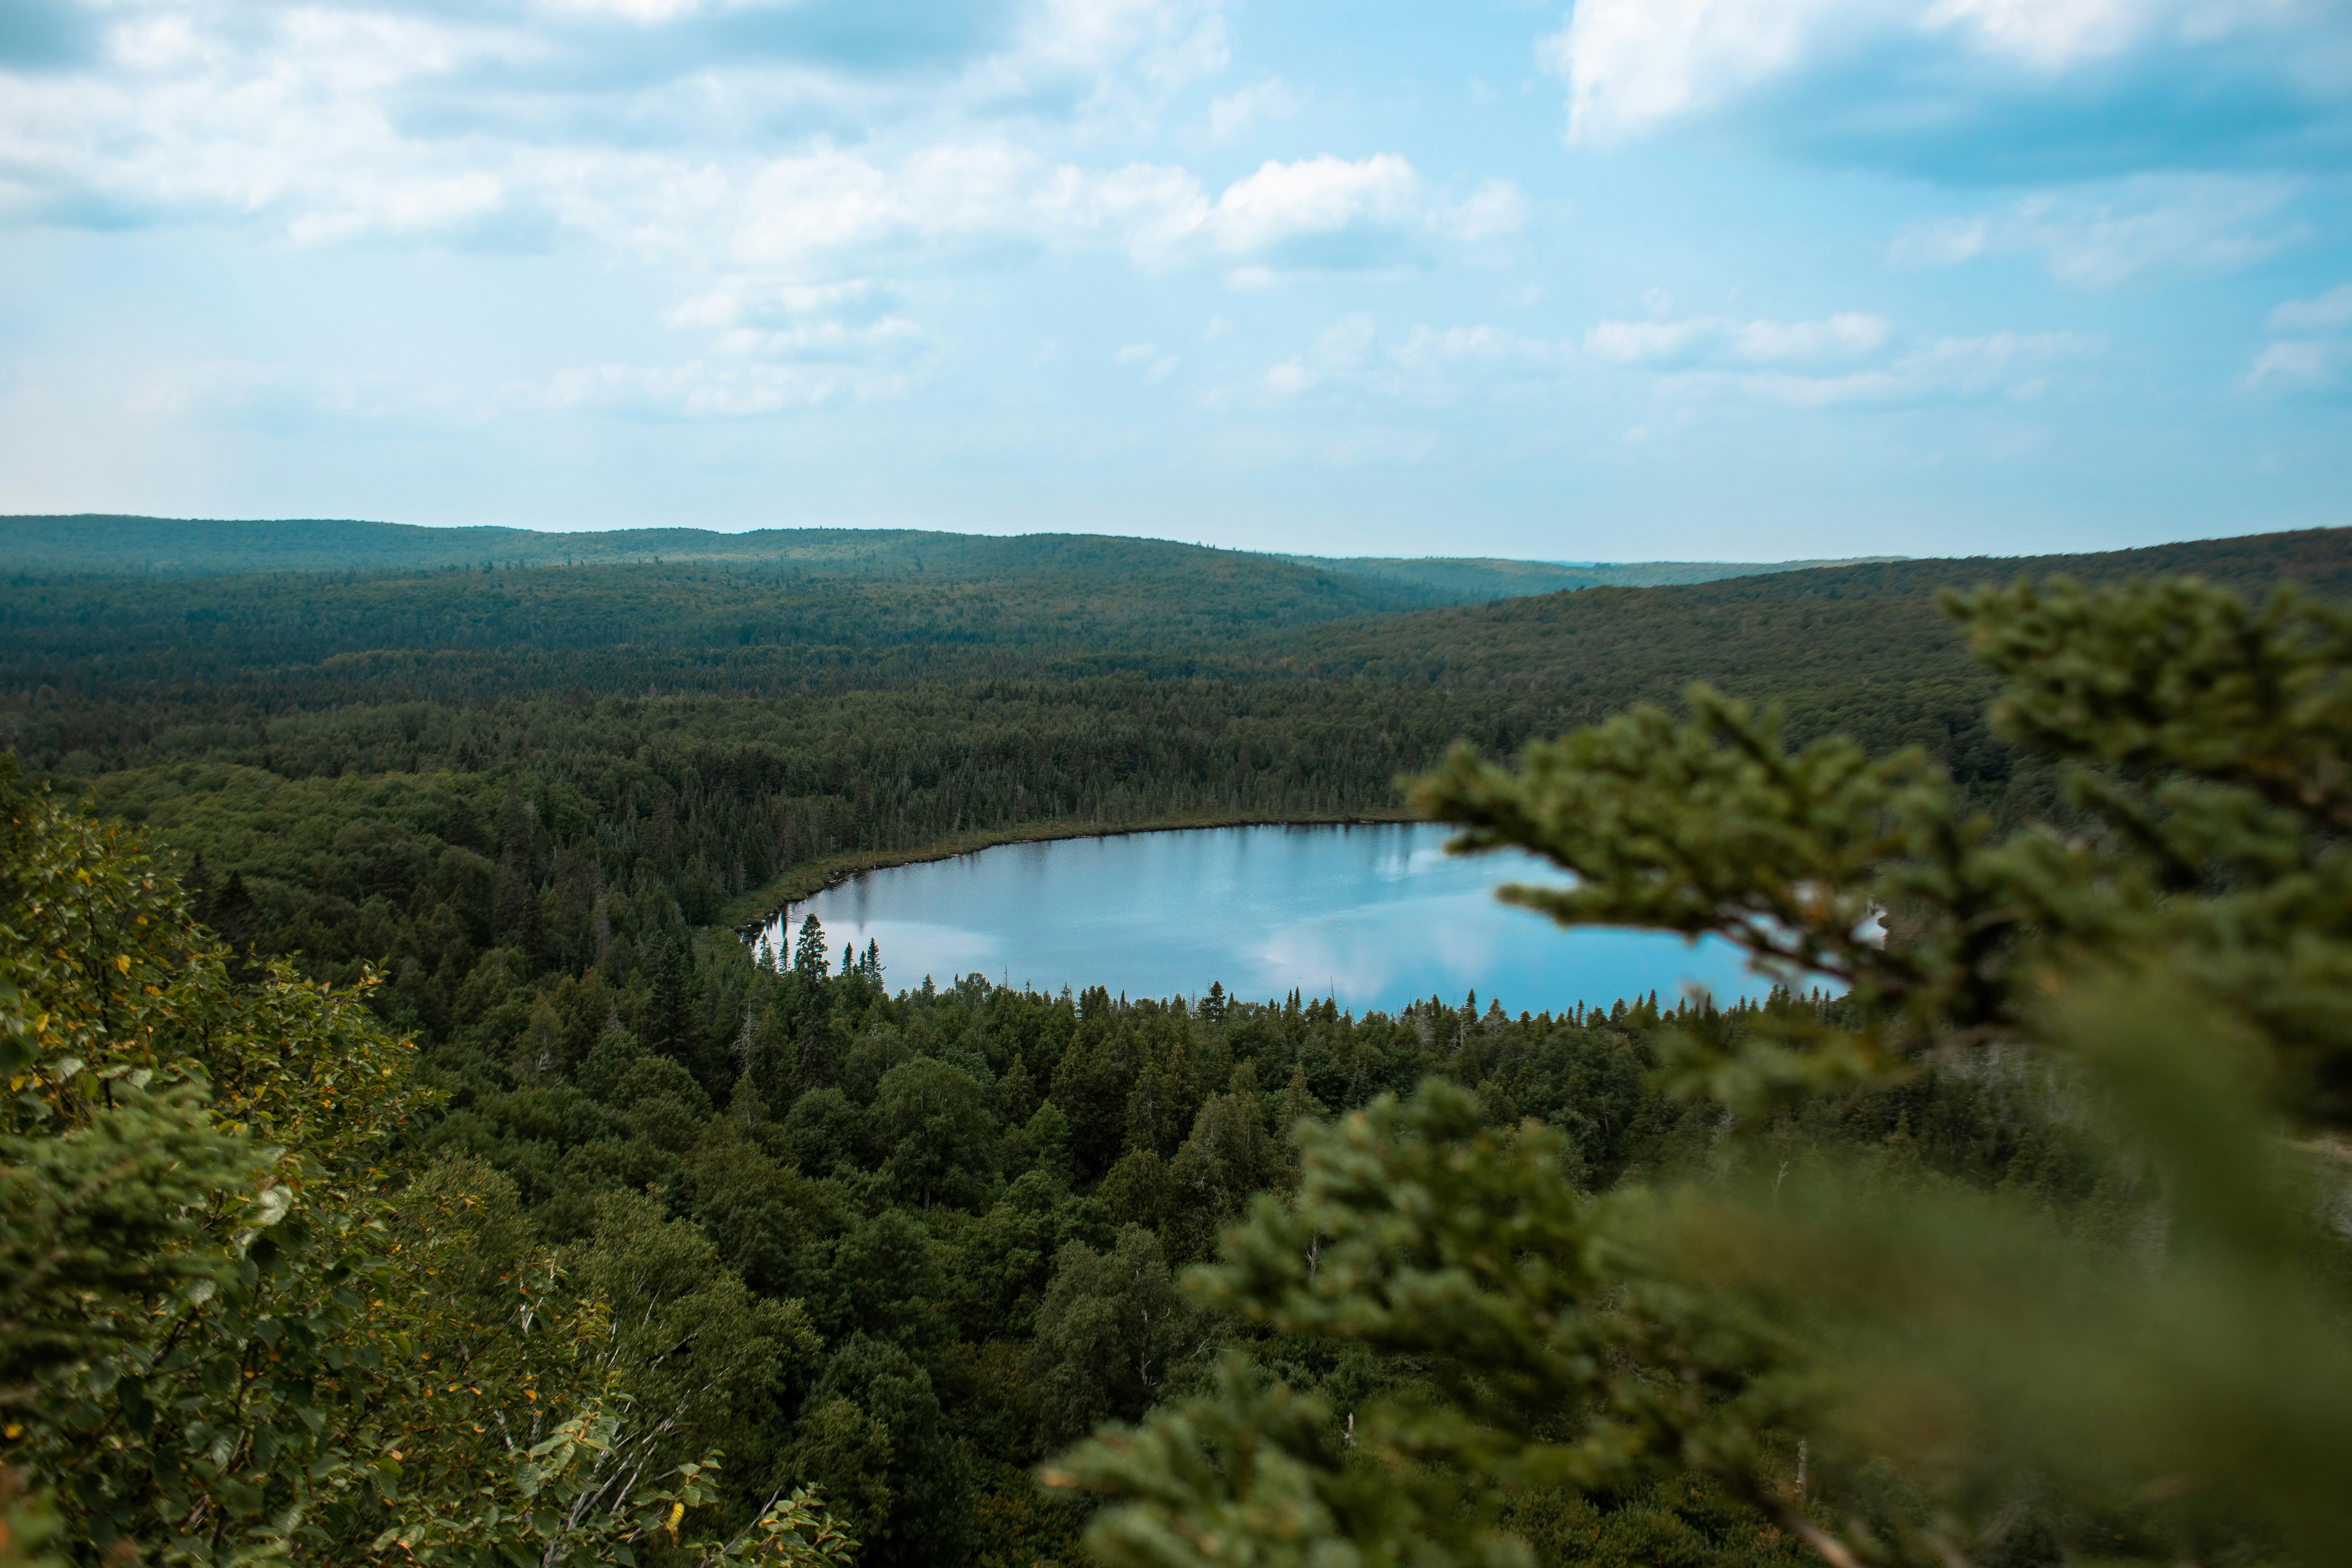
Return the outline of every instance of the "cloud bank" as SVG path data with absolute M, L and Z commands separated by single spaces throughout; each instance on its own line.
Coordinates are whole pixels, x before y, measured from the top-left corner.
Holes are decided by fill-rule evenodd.
M 1569 140 L 1591 147 L 1621 143 L 1680 121 L 1717 122 L 1811 157 L 1895 169 L 1955 183 L 2081 179 L 2158 168 L 2338 165 L 2352 143 L 2352 10 L 2335 0 L 1579 0 L 1562 27 L 1538 43 L 1540 63 L 1567 84 Z

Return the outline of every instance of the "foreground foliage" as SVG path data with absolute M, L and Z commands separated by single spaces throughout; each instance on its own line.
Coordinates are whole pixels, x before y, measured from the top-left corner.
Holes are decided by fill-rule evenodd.
M 701 1562 L 842 1561 L 850 1545 L 803 1493 L 769 1508 L 733 1539 L 688 1545 L 678 1532 L 686 1511 L 711 1500 L 715 1454 L 665 1467 L 660 1426 L 631 1408 L 643 1369 L 620 1351 L 614 1300 L 570 1287 L 560 1263 L 541 1254 L 498 1279 L 507 1300 L 467 1321 L 499 1289 L 454 1292 L 422 1259 L 464 1243 L 467 1227 L 431 1223 L 415 1248 L 394 1239 L 427 1194 L 396 1192 L 384 1162 L 403 1128 L 425 1108 L 407 1045 L 387 1035 L 354 996 L 299 979 L 281 964 L 239 983 L 220 947 L 189 922 L 181 894 L 121 834 L 0 778 L 0 1053 L 12 1094 L 0 1149 L 0 1385 L 12 1553 L 47 1545 L 87 1560 L 237 1563 L 278 1559 L 457 1562 L 526 1548 L 549 1563 L 626 1560 L 632 1542 Z
M 1717 1489 L 1828 1563 L 2344 1561 L 2352 1533 L 2352 1313 L 2343 1229 L 2351 931 L 2352 619 L 2287 595 L 2253 608 L 2223 592 L 2177 581 L 2095 595 L 2059 583 L 1952 601 L 1976 648 L 2009 682 L 1994 721 L 2012 739 L 2075 763 L 2069 825 L 1999 835 L 1917 754 L 1874 761 L 1842 740 L 1786 751 L 1771 720 L 1700 689 L 1687 722 L 1643 710 L 1531 749 L 1516 773 L 1458 753 L 1419 797 L 1476 849 L 1520 844 L 1579 875 L 1575 889 L 1508 893 L 1567 923 L 1638 924 L 1738 941 L 1773 972 L 1851 985 L 1851 1014 L 1768 1018 L 1740 1039 L 1702 1019 L 1663 1042 L 1666 1079 L 1685 1098 L 1718 1106 L 1724 1142 L 1693 1179 L 1580 1192 L 1572 1150 L 1553 1129 L 1485 1126 L 1471 1098 L 1441 1083 L 1303 1133 L 1297 1201 L 1262 1198 L 1198 1281 L 1210 1296 L 1277 1333 L 1367 1348 L 1417 1369 L 1411 1390 L 1346 1414 L 1230 1366 L 1219 1388 L 1076 1451 L 1053 1478 L 1123 1497 L 1089 1540 L 1113 1563 L 1510 1563 L 1530 1556 L 1527 1502 L 1558 1489 L 1620 1496 L 1654 1485 Z M 1809 1115 L 1936 1079 L 2009 1087 L 2099 1173 L 2074 1202 L 2032 1180 L 1976 1184 L 1928 1165 L 1906 1125 L 1874 1151 L 1804 1136 Z

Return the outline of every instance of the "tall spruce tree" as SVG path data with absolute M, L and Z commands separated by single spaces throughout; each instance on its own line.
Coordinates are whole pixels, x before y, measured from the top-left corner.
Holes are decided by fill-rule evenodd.
M 793 971 L 808 980 L 821 980 L 825 977 L 828 951 L 824 927 L 812 911 L 804 919 L 799 930 L 795 944 L 793 963 Z
M 653 1050 L 679 1061 L 703 1080 L 691 990 L 691 957 L 683 937 L 666 943 L 653 966 L 653 983 L 645 1011 L 645 1044 Z

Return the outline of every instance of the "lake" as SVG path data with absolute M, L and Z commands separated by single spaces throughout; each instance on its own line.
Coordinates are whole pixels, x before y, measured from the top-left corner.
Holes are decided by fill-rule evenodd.
M 1560 872 L 1519 852 L 1458 858 L 1442 850 L 1453 830 L 1428 823 L 1340 826 L 1255 826 L 1149 832 L 1003 846 L 958 858 L 869 871 L 788 909 L 768 932 L 787 959 L 801 919 L 813 911 L 824 925 L 836 966 L 842 944 L 877 942 L 893 990 L 976 972 L 998 982 L 1050 991 L 1097 984 L 1133 996 L 1200 995 L 1215 981 L 1242 999 L 1331 996 L 1349 1011 L 1389 1011 L 1435 994 L 1456 1005 L 1472 990 L 1515 1013 L 1600 1005 L 1655 991 L 1669 1002 L 1687 982 L 1705 985 L 1720 1000 L 1765 994 L 1769 982 L 1746 973 L 1739 952 L 1717 938 L 1692 945 L 1673 935 L 1597 928 L 1566 932 L 1538 915 L 1497 902 L 1492 889 L 1505 881 L 1561 881 Z

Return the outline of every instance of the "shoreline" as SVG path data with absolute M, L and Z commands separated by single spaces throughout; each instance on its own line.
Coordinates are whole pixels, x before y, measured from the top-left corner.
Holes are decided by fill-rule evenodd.
M 1157 817 L 1115 826 L 1088 823 L 1046 823 L 958 836 L 907 850 L 847 852 L 810 863 L 772 880 L 755 894 L 740 897 L 712 925 L 730 930 L 741 942 L 751 942 L 790 909 L 869 871 L 945 860 L 1011 845 L 1118 837 L 1135 834 L 1244 826 L 1343 826 L 1411 824 L 1425 820 L 1399 810 L 1386 813 L 1363 812 L 1311 816 L 1219 814 L 1184 817 Z M 732 918 L 735 910 L 755 901 L 764 911 L 748 920 Z

